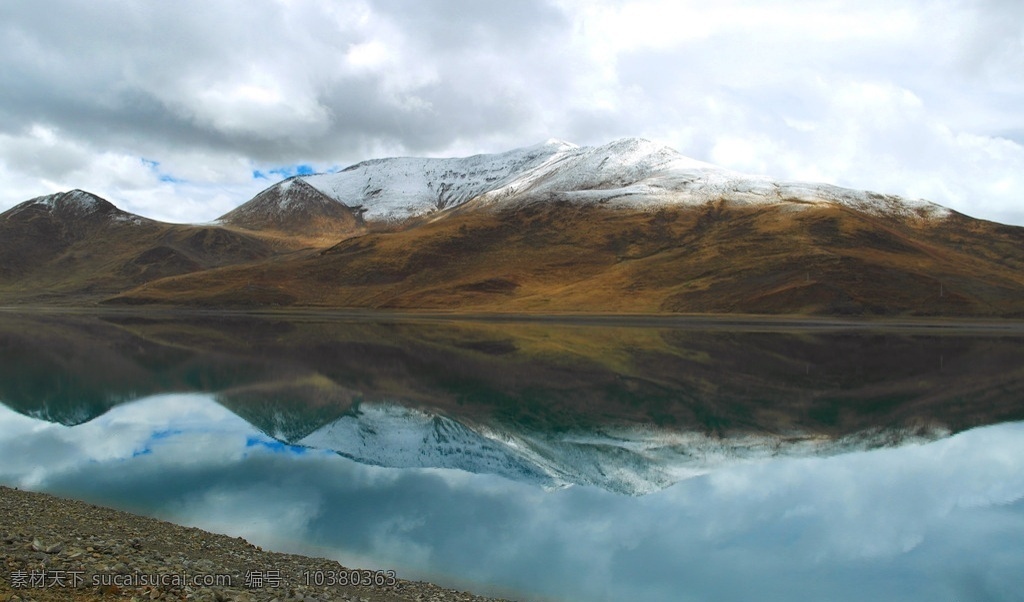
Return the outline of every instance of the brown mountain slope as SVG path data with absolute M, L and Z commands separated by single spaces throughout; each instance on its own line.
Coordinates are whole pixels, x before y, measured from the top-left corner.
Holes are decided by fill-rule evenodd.
M 76 190 L 32 199 L 0 214 L 0 298 L 6 303 L 39 302 L 73 304 L 94 302 L 150 280 L 228 265 L 267 259 L 281 252 L 279 244 L 256 235 L 218 226 L 198 226 L 161 223 L 119 210 L 110 203 L 90 193 Z
M 251 200 L 219 218 L 218 222 L 226 225 L 267 234 L 273 232 L 294 236 L 323 239 L 333 243 L 346 236 L 362 232 L 365 228 L 360 213 L 327 196 L 301 179 L 293 178 L 281 182 L 261 192 Z
M 510 312 L 714 312 L 870 315 L 979 315 L 1024 316 L 1024 229 L 975 220 L 956 214 L 940 219 L 870 215 L 841 205 L 792 202 L 754 206 L 721 202 L 644 211 L 544 200 L 501 210 L 479 210 L 470 203 L 431 221 L 401 230 L 370 233 L 341 242 L 321 253 L 256 265 L 233 266 L 152 281 L 113 297 L 110 302 L 134 304 L 159 303 L 211 306 L 265 305 L 440 309 Z
M 119 210 L 107 201 L 83 191 L 73 191 L 32 199 L 0 214 L 0 276 L 7 280 L 26 275 L 38 267 L 58 258 L 75 244 L 88 238 L 108 234 L 113 230 L 127 230 L 131 228 L 146 230 L 152 229 L 153 223 Z

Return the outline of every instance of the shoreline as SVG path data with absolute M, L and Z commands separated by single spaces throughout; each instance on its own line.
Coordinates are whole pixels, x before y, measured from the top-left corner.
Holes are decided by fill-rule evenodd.
M 512 313 L 346 308 L 212 308 L 169 306 L 125 307 L 73 306 L 0 306 L 0 314 L 121 316 L 160 319 L 207 317 L 211 316 L 370 322 L 456 322 L 551 324 L 571 326 L 668 328 L 703 330 L 715 329 L 757 331 L 905 331 L 929 333 L 986 333 L 1024 336 L 1024 318 L 1012 318 L 956 316 L 854 316 L 848 317 L 787 314 L 643 314 L 617 313 Z
M 210 602 L 318 601 L 397 602 L 416 601 L 507 602 L 422 582 L 405 580 L 389 571 L 354 570 L 327 559 L 266 551 L 241 539 L 52 495 L 0 486 L 0 602 L 71 600 L 150 600 Z M 356 578 L 360 585 L 349 585 Z

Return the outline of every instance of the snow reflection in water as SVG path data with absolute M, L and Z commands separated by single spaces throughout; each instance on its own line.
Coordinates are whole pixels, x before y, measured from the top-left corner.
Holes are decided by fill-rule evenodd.
M 1024 423 L 1006 423 L 963 432 L 934 442 L 821 457 L 763 457 L 719 462 L 714 470 L 644 496 L 626 496 L 588 485 L 546 490 L 528 481 L 456 470 L 419 468 L 391 469 L 357 463 L 327 451 L 286 445 L 270 438 L 205 395 L 165 395 L 119 406 L 88 423 L 72 427 L 48 423 L 0 408 L 0 478 L 5 483 L 82 498 L 243 537 L 263 547 L 327 555 L 353 565 L 395 569 L 405 576 L 528 599 L 591 600 L 769 599 L 892 600 L 1012 599 L 1019 594 L 1019 575 L 1024 564 Z

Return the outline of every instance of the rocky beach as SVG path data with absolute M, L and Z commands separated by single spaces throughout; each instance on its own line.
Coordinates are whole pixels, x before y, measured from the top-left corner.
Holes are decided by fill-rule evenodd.
M 371 602 L 437 601 L 494 602 L 497 600 L 446 589 L 427 583 L 402 580 L 391 572 L 349 569 L 331 560 L 265 551 L 243 540 L 68 499 L 0 486 L 0 602 L 18 602 L 62 600 L 187 600 L 199 602 L 330 601 Z

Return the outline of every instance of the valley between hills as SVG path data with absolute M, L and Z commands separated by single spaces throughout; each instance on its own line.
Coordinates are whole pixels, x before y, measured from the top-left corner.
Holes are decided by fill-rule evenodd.
M 739 174 L 695 161 L 645 140 L 625 139 L 600 147 L 580 147 L 556 141 L 503 153 L 456 159 L 380 159 L 357 164 L 339 173 L 297 177 L 278 183 L 209 225 L 166 224 L 131 214 L 88 192 L 72 191 L 29 200 L 0 215 L 0 304 L 9 306 L 152 307 L 231 309 L 360 309 L 488 314 L 739 314 L 870 317 L 963 317 L 1018 318 L 1024 316 L 1024 228 L 975 219 L 927 202 L 874 193 Z

